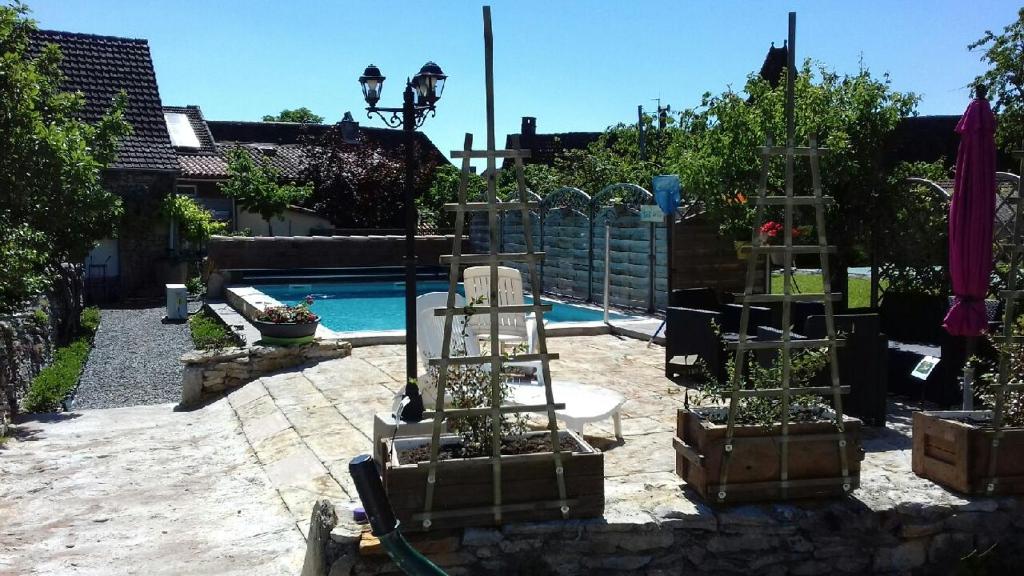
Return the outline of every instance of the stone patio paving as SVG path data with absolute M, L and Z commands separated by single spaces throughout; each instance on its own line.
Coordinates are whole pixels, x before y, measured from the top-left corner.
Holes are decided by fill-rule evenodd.
M 298 574 L 305 550 L 303 536 L 252 454 L 225 399 L 190 412 L 175 412 L 172 404 L 78 411 L 17 422 L 14 437 L 0 445 L 0 576 L 51 575 L 103 576 L 128 574 L 169 575 L 196 574 L 281 576 Z
M 371 451 L 373 413 L 390 411 L 392 397 L 404 376 L 404 346 L 387 345 L 356 348 L 350 357 L 324 362 L 299 372 L 283 373 L 263 378 L 231 393 L 228 399 L 240 420 L 245 434 L 291 513 L 305 532 L 312 506 L 319 495 L 333 499 L 341 516 L 356 496 L 346 465 L 353 456 Z M 562 354 L 550 367 L 555 379 L 580 381 L 617 390 L 627 398 L 622 410 L 623 443 L 614 441 L 611 420 L 586 426 L 585 434 L 591 443 L 605 452 L 607 522 L 661 522 L 669 518 L 676 522 L 716 523 L 716 516 L 675 476 L 672 443 L 677 409 L 683 406 L 683 390 L 663 377 L 663 348 L 639 340 L 606 335 L 548 339 L 551 351 Z M 910 417 L 905 410 L 897 405 L 888 430 L 866 430 L 864 442 L 867 453 L 862 469 L 861 487 L 854 495 L 866 508 L 877 511 L 909 506 L 979 510 L 996 509 L 995 500 L 962 498 L 914 475 L 910 468 Z

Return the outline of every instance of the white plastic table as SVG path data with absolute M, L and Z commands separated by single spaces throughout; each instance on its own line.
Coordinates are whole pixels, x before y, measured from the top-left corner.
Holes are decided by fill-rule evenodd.
M 614 391 L 597 386 L 568 381 L 555 380 L 552 384 L 553 399 L 557 403 L 565 403 L 565 409 L 556 411 L 556 416 L 565 423 L 568 428 L 582 435 L 584 424 L 604 420 L 611 417 L 614 425 L 614 432 L 616 439 L 622 440 L 620 409 L 625 401 L 625 397 Z M 523 405 L 546 404 L 545 387 L 535 382 L 510 384 L 513 403 Z

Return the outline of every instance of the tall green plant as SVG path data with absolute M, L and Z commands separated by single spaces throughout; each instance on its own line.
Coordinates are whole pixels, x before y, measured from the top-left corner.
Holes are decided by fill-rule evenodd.
M 239 206 L 248 211 L 259 214 L 267 223 L 269 234 L 273 235 L 271 219 L 284 213 L 289 205 L 301 203 L 312 194 L 311 185 L 297 185 L 282 182 L 281 171 L 263 159 L 259 160 L 241 148 L 234 148 L 228 152 L 228 181 L 218 184 L 224 195 L 235 200 Z
M 50 287 L 53 279 L 65 273 L 80 274 L 80 265 L 99 240 L 116 235 L 115 225 L 122 212 L 120 200 L 102 187 L 102 170 L 115 160 L 118 141 L 132 131 L 124 116 L 126 97 L 122 92 L 111 101 L 109 112 L 94 124 L 80 121 L 86 102 L 81 94 L 62 91 L 61 54 L 56 45 L 46 46 L 37 57 L 30 56 L 29 43 L 36 26 L 23 3 L 0 7 L 0 159 L 0 268 L 0 308 L 13 308 L 33 294 Z
M 172 220 L 176 223 L 181 238 L 195 244 L 200 244 L 207 241 L 213 235 L 220 234 L 226 231 L 227 227 L 225 223 L 215 220 L 212 213 L 188 196 L 173 194 L 164 198 L 161 208 L 161 214 L 166 218 Z

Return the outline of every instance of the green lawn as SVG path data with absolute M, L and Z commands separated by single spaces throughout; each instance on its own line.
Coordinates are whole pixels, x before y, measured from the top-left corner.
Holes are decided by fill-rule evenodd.
M 849 280 L 849 308 L 867 307 L 870 305 L 870 278 L 852 277 Z M 817 274 L 795 274 L 794 278 L 796 285 L 796 293 L 821 293 L 823 289 L 821 276 Z M 783 279 L 781 273 L 774 273 L 772 279 L 772 293 L 783 293 Z

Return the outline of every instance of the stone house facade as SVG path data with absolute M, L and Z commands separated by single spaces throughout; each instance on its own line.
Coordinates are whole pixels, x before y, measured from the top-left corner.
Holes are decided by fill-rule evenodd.
M 37 53 L 47 44 L 56 44 L 62 51 L 63 89 L 81 93 L 86 100 L 82 120 L 96 123 L 109 108 L 115 96 L 123 90 L 127 96 L 126 120 L 132 125 L 133 132 L 120 143 L 116 161 L 103 173 L 104 183 L 123 200 L 124 212 L 117 238 L 104 240 L 84 262 L 87 288 L 96 299 L 156 295 L 174 263 L 168 248 L 168 226 L 160 220 L 158 207 L 163 197 L 172 192 L 179 169 L 163 116 L 158 86 L 147 40 L 47 30 L 38 30 L 34 34 L 30 50 Z

